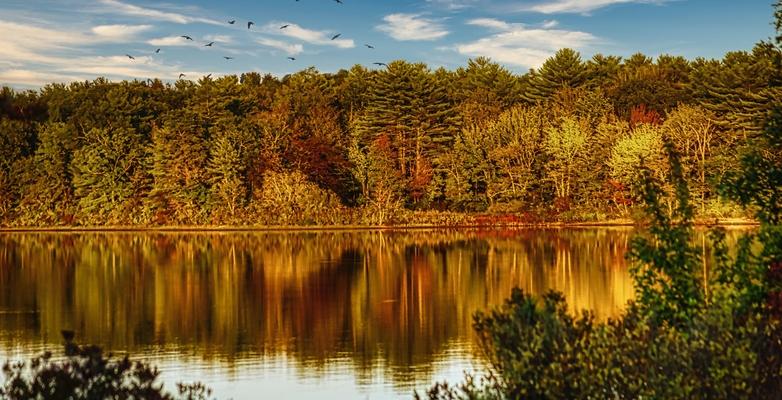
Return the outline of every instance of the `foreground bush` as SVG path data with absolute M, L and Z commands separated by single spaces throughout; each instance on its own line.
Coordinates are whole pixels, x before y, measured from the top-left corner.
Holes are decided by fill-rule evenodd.
M 0 398 L 12 400 L 45 399 L 138 399 L 161 400 L 207 400 L 212 391 L 199 383 L 190 385 L 178 384 L 178 395 L 173 395 L 163 390 L 163 385 L 158 383 L 159 372 L 156 368 L 141 362 L 131 361 L 127 356 L 117 359 L 105 355 L 98 346 L 80 346 L 72 342 L 73 333 L 64 331 L 65 344 L 64 359 L 55 358 L 49 351 L 33 359 L 29 362 L 5 363 L 2 369 L 6 379 L 0 389 Z

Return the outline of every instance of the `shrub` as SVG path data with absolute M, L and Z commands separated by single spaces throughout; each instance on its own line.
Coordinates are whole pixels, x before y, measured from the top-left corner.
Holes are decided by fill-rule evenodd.
M 178 384 L 178 395 L 175 396 L 163 390 L 163 385 L 156 382 L 159 375 L 158 369 L 142 362 L 132 361 L 127 356 L 117 359 L 105 355 L 98 346 L 80 346 L 72 342 L 73 332 L 63 331 L 65 342 L 64 360 L 56 360 L 49 351 L 31 360 L 29 364 L 22 362 L 12 363 L 7 361 L 2 367 L 6 380 L 0 388 L 0 398 L 12 400 L 43 399 L 117 399 L 180 400 L 207 400 L 212 391 L 200 383 L 188 385 Z

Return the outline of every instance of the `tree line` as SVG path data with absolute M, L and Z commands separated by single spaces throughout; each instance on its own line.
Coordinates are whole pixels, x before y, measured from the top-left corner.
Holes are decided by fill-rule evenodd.
M 669 171 L 665 142 L 671 142 L 682 157 L 683 172 L 695 197 L 697 215 L 710 217 L 744 215 L 744 211 L 716 195 L 717 182 L 736 168 L 739 155 L 750 150 L 768 112 L 782 97 L 782 52 L 774 42 L 760 42 L 750 51 L 732 51 L 720 59 L 694 59 L 665 55 L 653 59 L 640 53 L 624 58 L 599 54 L 585 61 L 575 50 L 561 49 L 539 68 L 520 76 L 485 58 L 473 59 L 457 70 L 433 69 L 422 63 L 395 61 L 379 71 L 357 66 L 329 74 L 310 68 L 281 78 L 254 73 L 167 83 L 157 80 L 111 82 L 105 79 L 49 85 L 35 91 L 0 90 L 0 222 L 7 226 L 99 225 L 261 225 L 410 223 L 430 218 L 440 222 L 464 221 L 470 215 L 514 215 L 523 221 L 560 220 L 599 220 L 640 215 L 640 196 L 633 188 L 643 162 L 662 179 Z M 664 187 L 668 207 L 673 207 L 673 188 Z

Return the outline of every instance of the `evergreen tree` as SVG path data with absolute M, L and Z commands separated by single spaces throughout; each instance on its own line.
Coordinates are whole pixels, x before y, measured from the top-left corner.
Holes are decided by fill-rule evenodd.
M 143 196 L 148 188 L 147 155 L 145 146 L 139 134 L 131 130 L 125 129 L 110 130 L 93 128 L 83 137 L 83 145 L 74 152 L 71 167 L 73 178 L 74 193 L 77 200 L 77 216 L 82 224 L 126 224 L 144 222 L 144 215 L 141 205 Z
M 589 76 L 589 71 L 586 64 L 582 60 L 580 54 L 574 50 L 566 48 L 560 50 L 552 57 L 546 60 L 540 69 L 531 71 L 527 91 L 524 95 L 525 100 L 535 103 L 544 101 L 548 99 L 558 90 L 565 88 L 574 88 L 578 87 L 586 82 Z
M 390 140 L 390 149 L 395 155 L 395 170 L 406 180 L 407 193 L 412 202 L 416 203 L 432 196 L 432 184 L 435 172 L 440 170 L 440 156 L 453 139 L 454 130 L 457 126 L 452 105 L 449 100 L 443 84 L 422 64 L 412 64 L 400 61 L 390 63 L 386 70 L 374 76 L 370 87 L 370 104 L 366 109 L 358 127 L 363 143 L 368 143 L 383 135 Z
M 35 154 L 32 158 L 33 168 L 29 169 L 25 184 L 22 188 L 17 217 L 23 224 L 48 226 L 73 223 L 74 203 L 74 193 L 70 168 L 71 159 L 75 148 L 75 137 L 68 126 L 62 123 L 48 123 L 40 127 L 38 135 L 39 141 Z
M 153 219 L 156 223 L 193 224 L 204 223 L 207 213 L 205 206 L 208 196 L 208 176 L 207 172 L 208 152 L 208 144 L 203 121 L 189 111 L 179 111 L 169 116 L 164 126 L 153 131 L 151 148 L 153 185 L 149 197 L 154 214 Z

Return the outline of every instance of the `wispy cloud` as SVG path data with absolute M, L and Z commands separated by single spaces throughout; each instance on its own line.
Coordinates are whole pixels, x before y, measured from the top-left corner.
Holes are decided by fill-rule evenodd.
M 180 36 L 168 36 L 164 37 L 154 38 L 147 41 L 148 44 L 155 46 L 165 47 L 182 46 L 197 46 L 197 44 L 193 41 L 188 40 Z
M 295 55 L 299 54 L 303 52 L 303 45 L 296 43 L 291 43 L 283 41 L 273 39 L 269 38 L 260 38 L 255 41 L 260 45 L 280 50 L 290 55 Z
M 150 25 L 99 25 L 101 26 L 96 26 L 91 29 L 92 33 L 97 36 L 109 39 L 123 41 L 132 39 L 141 33 L 149 30 L 153 27 Z
M 122 53 L 113 55 L 95 55 L 92 50 L 93 46 L 105 43 L 122 42 L 128 38 L 116 33 L 115 28 L 98 27 L 82 31 L 65 27 L 47 27 L 0 20 L 0 32 L 14 32 L 14 35 L 6 35 L 0 43 L 0 60 L 5 60 L 0 65 L 0 84 L 29 85 L 39 85 L 55 81 L 60 82 L 93 78 L 97 76 L 103 76 L 111 78 L 134 78 L 145 79 L 151 77 L 174 79 L 181 67 L 175 64 L 166 64 L 155 58 L 135 55 L 135 60 L 131 60 Z
M 336 33 L 333 31 L 321 31 L 304 28 L 294 23 L 278 22 L 273 22 L 263 26 L 263 31 L 268 34 L 280 35 L 303 41 L 304 42 L 317 45 L 324 45 L 333 46 L 341 48 L 351 48 L 355 47 L 355 42 L 351 39 L 338 38 L 333 40 L 331 39 Z M 289 25 L 284 29 L 278 29 L 282 25 Z
M 384 22 L 376 28 L 396 40 L 403 41 L 428 41 L 440 39 L 450 34 L 438 21 L 424 17 L 420 14 L 411 14 L 397 13 L 388 15 L 383 18 Z
M 180 13 L 139 6 L 117 0 L 97 0 L 106 7 L 101 10 L 110 13 L 121 14 L 130 16 L 141 17 L 147 19 L 170 22 L 180 24 L 197 23 L 201 23 L 217 25 L 222 25 L 224 22 L 208 18 L 187 15 Z
M 659 4 L 670 0 L 549 0 L 530 5 L 513 6 L 517 11 L 532 11 L 546 14 L 565 13 L 587 13 L 610 5 L 626 3 L 650 3 Z
M 545 22 L 542 27 L 529 27 L 523 24 L 507 22 L 495 19 L 482 18 L 468 21 L 468 24 L 488 28 L 497 32 L 488 36 L 472 42 L 462 43 L 455 46 L 456 51 L 466 56 L 484 56 L 489 57 L 499 62 L 530 68 L 539 67 L 548 58 L 561 48 L 568 47 L 577 49 L 586 47 L 597 42 L 598 38 L 587 32 L 553 29 L 556 24 L 552 21 Z
M 449 10 L 460 10 L 471 7 L 475 5 L 481 0 L 426 0 L 426 2 L 432 4 L 436 6 L 445 8 Z

